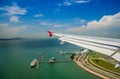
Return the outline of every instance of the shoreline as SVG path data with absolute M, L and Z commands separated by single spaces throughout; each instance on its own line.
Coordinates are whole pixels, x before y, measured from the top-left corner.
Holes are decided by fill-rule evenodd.
M 77 61 L 75 57 L 74 61 L 78 66 L 82 68 L 86 71 L 100 78 L 105 79 L 112 79 L 108 77 L 99 73 L 94 71 L 95 70 L 90 69 L 87 67 L 85 66 L 88 64 L 85 64 L 85 61 L 83 57 L 81 56 L 80 55 Z
M 79 61 L 75 61 L 77 65 L 84 69 L 85 70 L 90 73 L 92 73 L 92 74 L 104 79 L 111 79 L 107 77 L 97 73 L 87 68 L 82 65 L 81 65 Z

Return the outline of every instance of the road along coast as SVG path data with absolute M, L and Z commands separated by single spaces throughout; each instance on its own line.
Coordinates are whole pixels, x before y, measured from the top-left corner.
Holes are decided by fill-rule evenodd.
M 103 79 L 120 79 L 118 77 L 114 76 L 115 75 L 108 72 L 102 70 L 96 67 L 89 63 L 88 64 L 88 59 L 87 55 L 89 54 L 85 53 L 81 53 L 77 55 L 76 55 L 74 59 L 74 60 L 76 63 L 78 65 L 82 68 L 90 73 L 91 73 Z

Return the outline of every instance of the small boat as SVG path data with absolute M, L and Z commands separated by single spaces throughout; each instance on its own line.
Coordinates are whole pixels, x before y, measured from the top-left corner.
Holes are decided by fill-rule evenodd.
M 30 67 L 33 68 L 39 65 L 39 61 L 37 59 L 33 59 L 31 63 L 30 62 Z
M 51 64 L 56 62 L 56 61 L 55 57 L 52 57 L 48 62 Z
M 67 53 L 60 51 L 61 56 L 62 55 L 65 55 Z

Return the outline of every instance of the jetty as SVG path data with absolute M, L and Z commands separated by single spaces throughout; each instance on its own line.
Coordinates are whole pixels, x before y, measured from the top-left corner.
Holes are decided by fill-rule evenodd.
M 59 63 L 70 62 L 74 62 L 71 60 L 58 60 L 54 63 Z M 40 63 L 48 63 L 48 61 L 40 61 Z
M 70 60 L 56 60 L 56 58 L 55 57 L 51 57 L 50 60 L 46 61 L 43 60 L 45 53 L 41 53 L 39 57 L 37 59 L 33 59 L 31 63 L 30 62 L 30 66 L 31 68 L 38 67 L 39 67 L 39 64 L 44 63 L 54 64 L 55 63 L 62 63 L 73 62 L 73 60 L 68 59 Z M 66 54 L 74 54 L 72 53 L 63 53 Z M 62 52 L 61 54 L 63 54 Z

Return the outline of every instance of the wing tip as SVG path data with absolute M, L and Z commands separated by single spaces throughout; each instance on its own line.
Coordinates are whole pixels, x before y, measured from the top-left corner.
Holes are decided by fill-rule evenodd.
M 53 32 L 52 31 L 48 31 L 49 37 L 52 37 L 53 36 Z

